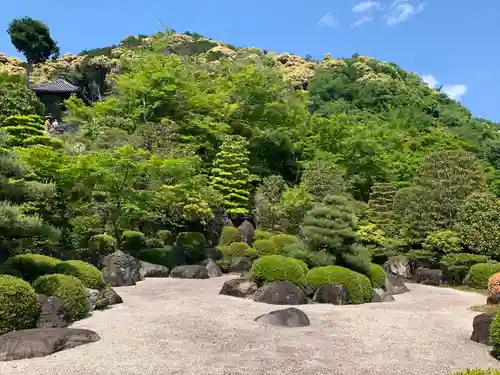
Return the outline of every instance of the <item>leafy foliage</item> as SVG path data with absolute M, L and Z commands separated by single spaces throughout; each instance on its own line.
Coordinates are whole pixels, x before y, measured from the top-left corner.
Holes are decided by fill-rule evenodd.
M 291 281 L 299 285 L 304 285 L 306 281 L 305 278 L 304 267 L 298 263 L 296 259 L 286 257 L 279 255 L 266 255 L 254 262 L 251 271 L 252 277 L 258 281 L 264 283 L 276 281 Z
M 13 330 L 19 330 L 33 328 L 35 327 L 40 311 L 39 301 L 35 291 L 29 283 L 19 278 L 8 275 L 0 275 L 0 335 Z

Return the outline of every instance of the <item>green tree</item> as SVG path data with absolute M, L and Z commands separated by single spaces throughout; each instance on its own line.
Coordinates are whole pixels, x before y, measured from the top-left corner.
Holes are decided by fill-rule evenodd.
M 0 121 L 6 117 L 13 116 L 36 114 L 41 115 L 43 112 L 43 105 L 38 100 L 34 92 L 26 87 L 22 80 L 22 76 L 8 74 L 4 72 L 0 72 Z
M 368 203 L 368 215 L 371 222 L 382 226 L 392 223 L 394 212 L 394 200 L 397 190 L 397 189 L 393 183 L 375 183 L 372 187 Z
M 305 242 L 311 250 L 318 251 L 325 250 L 335 256 L 337 264 L 345 266 L 351 269 L 365 273 L 369 272 L 370 266 L 370 256 L 368 250 L 358 243 L 356 232 L 357 220 L 346 198 L 341 196 L 326 196 L 324 201 L 315 205 L 306 215 L 302 229 L 301 234 Z
M 258 228 L 270 230 L 274 230 L 274 226 L 277 222 L 277 218 L 271 207 L 279 202 L 283 194 L 285 187 L 285 180 L 279 175 L 273 175 L 263 179 L 262 182 L 256 190 L 254 198 L 254 211 L 253 211 L 255 222 Z
M 334 194 L 337 195 L 341 195 L 346 194 L 347 186 L 344 177 L 346 174 L 346 170 L 337 164 L 338 158 L 336 156 L 326 152 L 317 152 L 314 159 L 306 163 L 305 169 L 302 175 L 301 182 L 306 185 L 310 193 L 318 200 L 322 200 L 325 196 Z
M 223 205 L 227 210 L 228 213 L 235 214 L 244 214 L 248 213 L 250 193 L 249 190 L 249 184 L 251 177 L 248 168 L 248 143 L 243 137 L 232 135 L 226 137 L 223 142 L 213 164 L 214 166 L 211 171 L 211 178 L 212 186 L 223 195 Z
M 16 49 L 26 57 L 26 86 L 29 87 L 31 70 L 33 65 L 48 60 L 51 56 L 57 58 L 59 54 L 59 48 L 56 43 L 51 37 L 49 29 L 46 25 L 41 22 L 29 17 L 13 20 L 9 25 L 7 30 L 10 36 L 12 43 Z

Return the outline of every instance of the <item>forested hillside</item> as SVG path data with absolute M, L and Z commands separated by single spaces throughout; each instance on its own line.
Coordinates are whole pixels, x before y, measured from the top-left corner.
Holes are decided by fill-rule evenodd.
M 251 48 L 239 48 L 192 33 L 179 34 L 169 30 L 150 36 L 126 37 L 119 45 L 88 50 L 35 64 L 31 74 L 32 83 L 62 78 L 81 88 L 83 96 L 69 98 L 63 121 L 79 125 L 79 132 L 60 135 L 59 139 L 25 142 L 28 133 L 12 126 L 12 115 L 22 129 L 28 127 L 24 115 L 43 115 L 43 108 L 24 82 L 25 62 L 0 55 L 0 119 L 6 131 L 2 160 L 1 196 L 10 203 L 2 203 L 1 246 L 4 257 L 21 252 L 34 252 L 65 257 L 115 249 L 137 235 L 139 248 L 161 248 L 172 243 L 179 232 L 204 233 L 208 247 L 217 247 L 225 211 L 236 227 L 247 219 L 261 231 L 291 235 L 294 243 L 284 252 L 304 260 L 311 266 L 337 263 L 364 272 L 370 261 L 382 262 L 389 256 L 406 253 L 420 264 L 439 265 L 443 256 L 456 256 L 449 261 L 472 263 L 485 257 L 500 258 L 500 212 L 498 208 L 500 191 L 500 139 L 497 124 L 471 116 L 470 111 L 438 90 L 428 87 L 418 75 L 404 71 L 396 64 L 358 55 L 347 58 L 325 56 L 321 61 Z M 230 259 L 229 241 L 218 249 Z M 171 233 L 161 240 L 158 233 Z

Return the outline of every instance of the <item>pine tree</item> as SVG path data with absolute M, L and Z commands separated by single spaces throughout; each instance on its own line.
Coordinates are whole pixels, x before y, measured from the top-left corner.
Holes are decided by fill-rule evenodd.
M 336 257 L 336 263 L 360 272 L 368 272 L 370 262 L 370 258 L 368 250 L 359 244 L 357 238 L 356 233 L 357 219 L 346 197 L 338 196 L 330 196 L 325 197 L 322 203 L 315 204 L 317 205 L 307 213 L 302 228 L 301 234 L 305 242 L 311 250 L 318 251 L 325 250 Z
M 249 199 L 250 194 L 249 189 L 250 173 L 248 167 L 249 160 L 248 143 L 243 137 L 235 135 L 228 135 L 225 139 L 221 146 L 219 151 L 216 156 L 211 173 L 211 181 L 214 188 L 220 192 L 224 198 L 223 204 L 229 214 L 244 214 L 248 213 Z

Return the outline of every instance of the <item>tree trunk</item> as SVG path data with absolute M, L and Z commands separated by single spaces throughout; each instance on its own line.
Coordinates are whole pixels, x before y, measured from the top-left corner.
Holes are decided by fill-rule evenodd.
M 32 66 L 32 64 L 28 59 L 26 67 L 26 86 L 29 90 L 30 86 L 30 78 Z

